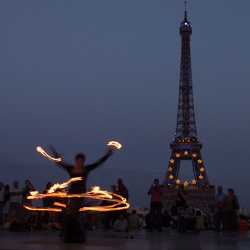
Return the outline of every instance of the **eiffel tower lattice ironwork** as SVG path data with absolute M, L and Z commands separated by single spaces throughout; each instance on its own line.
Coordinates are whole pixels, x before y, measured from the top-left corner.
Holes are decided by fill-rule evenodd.
M 181 50 L 180 80 L 179 87 L 178 111 L 177 116 L 176 132 L 173 141 L 170 145 L 172 151 L 168 165 L 166 175 L 163 183 L 166 189 L 163 199 L 165 209 L 169 209 L 177 195 L 176 187 L 180 184 L 179 175 L 180 166 L 182 160 L 188 160 L 192 162 L 194 178 L 190 184 L 184 183 L 185 188 L 189 189 L 188 193 L 189 195 L 189 205 L 194 205 L 210 215 L 212 215 L 214 194 L 214 186 L 210 186 L 206 171 L 201 154 L 202 143 L 198 139 L 196 129 L 193 95 L 191 63 L 190 41 L 190 37 L 192 33 L 192 24 L 188 21 L 186 8 L 185 6 L 184 19 L 180 25 L 180 32 L 182 45 Z

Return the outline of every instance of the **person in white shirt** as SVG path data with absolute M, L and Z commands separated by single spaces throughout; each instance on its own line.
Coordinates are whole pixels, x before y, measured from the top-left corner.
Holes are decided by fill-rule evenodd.
M 139 216 L 140 215 L 136 214 L 136 210 L 132 210 L 132 214 L 128 217 L 128 225 L 130 229 L 137 229 L 141 227 L 142 225 L 141 226 L 141 221 Z
M 125 218 L 123 213 L 120 213 L 118 218 L 115 222 L 113 226 L 113 228 L 112 226 L 114 232 L 124 232 L 128 230 L 128 222 L 126 218 Z

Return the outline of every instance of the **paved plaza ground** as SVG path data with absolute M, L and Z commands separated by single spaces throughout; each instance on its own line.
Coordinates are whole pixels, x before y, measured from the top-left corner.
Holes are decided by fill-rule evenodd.
M 161 233 L 157 231 L 149 232 L 144 229 L 132 231 L 125 233 L 114 233 L 108 229 L 94 229 L 96 230 L 86 232 L 87 238 L 87 243 L 81 244 L 63 243 L 58 231 L 54 230 L 48 231 L 20 232 L 11 232 L 7 230 L 0 230 L 0 250 L 12 250 L 16 249 L 21 250 L 31 250 L 51 249 L 55 250 L 68 249 L 103 250 L 115 249 L 124 250 L 147 250 L 151 249 L 178 250 L 188 249 L 193 250 L 250 250 L 250 231 L 233 234 L 228 233 L 224 234 L 213 231 L 203 231 L 199 233 L 190 232 L 182 233 L 178 233 L 174 230 L 166 229 Z

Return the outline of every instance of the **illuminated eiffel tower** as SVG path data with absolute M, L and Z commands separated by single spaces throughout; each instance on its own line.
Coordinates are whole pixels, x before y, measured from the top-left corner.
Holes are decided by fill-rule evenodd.
M 202 144 L 198 139 L 196 129 L 193 95 L 191 64 L 190 41 L 190 37 L 192 33 L 192 24 L 187 20 L 186 1 L 185 6 L 184 19 L 181 23 L 179 28 L 182 43 L 181 50 L 180 80 L 179 85 L 179 96 L 178 105 L 177 122 L 175 136 L 172 143 L 170 145 L 172 151 L 168 165 L 167 170 L 163 184 L 166 187 L 163 199 L 165 210 L 169 210 L 177 196 L 177 187 L 181 182 L 179 179 L 179 172 L 182 160 L 191 161 L 193 170 L 194 178 L 191 184 L 185 181 L 184 184 L 185 188 L 188 189 L 188 199 L 187 204 L 200 208 L 209 215 L 212 215 L 214 194 L 214 186 L 210 186 L 204 165 L 201 153 Z

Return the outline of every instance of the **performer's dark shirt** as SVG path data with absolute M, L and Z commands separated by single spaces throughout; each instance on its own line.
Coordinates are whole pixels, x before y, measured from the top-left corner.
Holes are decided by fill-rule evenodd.
M 111 154 L 109 153 L 108 153 L 96 162 L 92 164 L 84 166 L 81 172 L 75 172 L 76 168 L 72 165 L 68 165 L 61 162 L 58 162 L 57 164 L 68 172 L 71 178 L 78 177 L 82 177 L 82 180 L 76 181 L 71 183 L 69 190 L 69 193 L 81 193 L 86 192 L 86 183 L 88 176 L 88 175 L 91 171 L 95 169 L 104 162 L 108 159 Z

